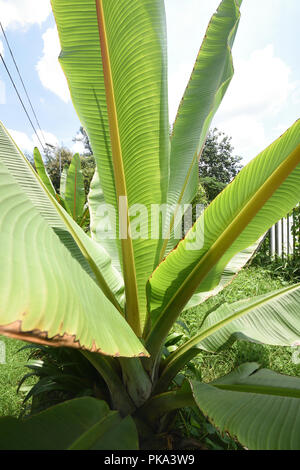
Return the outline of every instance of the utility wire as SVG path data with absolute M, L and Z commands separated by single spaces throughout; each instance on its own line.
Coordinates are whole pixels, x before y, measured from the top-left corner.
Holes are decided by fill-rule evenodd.
M 30 98 L 26 88 L 19 69 L 14 56 L 4 29 L 2 24 L 0 20 L 0 26 L 7 45 L 11 56 L 13 61 L 19 77 L 25 93 L 30 106 L 36 121 L 38 127 L 41 133 L 43 139 L 46 145 L 47 145 L 42 129 L 36 114 Z
M 13 79 L 6 64 L 2 54 L 0 52 L 0 57 L 2 61 L 7 73 L 14 88 L 16 92 L 22 106 L 33 129 L 33 130 L 39 141 L 43 149 L 44 152 L 45 150 L 44 146 L 35 128 L 29 115 L 22 99 L 20 95 Z

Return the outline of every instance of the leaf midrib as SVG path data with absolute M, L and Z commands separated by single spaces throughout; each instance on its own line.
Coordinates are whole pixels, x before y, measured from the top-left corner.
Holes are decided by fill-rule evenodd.
M 128 202 L 127 191 L 119 129 L 119 125 L 114 90 L 114 84 L 111 67 L 109 47 L 106 26 L 103 4 L 102 0 L 96 0 L 97 17 L 100 42 L 100 47 L 102 59 L 102 65 L 105 87 L 111 145 L 117 201 L 120 201 L 120 197 L 125 197 Z M 140 321 L 139 305 L 137 281 L 133 245 L 129 230 L 130 226 L 128 208 L 127 202 L 126 212 L 126 238 L 121 239 L 126 300 L 126 316 L 129 324 L 138 337 L 142 336 Z

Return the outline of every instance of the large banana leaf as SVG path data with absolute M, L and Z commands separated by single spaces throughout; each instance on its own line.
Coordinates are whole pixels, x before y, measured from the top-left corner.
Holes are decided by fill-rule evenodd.
M 173 127 L 171 139 L 170 168 L 170 178 L 168 196 L 168 201 L 170 205 L 191 203 L 197 193 L 198 185 L 198 161 L 204 146 L 207 134 L 212 120 L 226 92 L 234 73 L 231 51 L 239 23 L 241 0 L 223 0 L 216 13 L 212 17 L 197 57 L 193 71 L 179 107 L 176 119 Z M 168 245 L 168 252 L 179 242 L 175 239 L 171 239 Z M 171 224 L 175 221 L 171 219 Z
M 74 105 L 83 125 L 89 134 L 106 203 L 118 208 L 117 197 L 127 195 L 129 208 L 137 203 L 145 205 L 150 215 L 150 205 L 166 202 L 168 178 L 169 129 L 167 95 L 167 58 L 164 3 L 160 0 L 120 0 L 116 3 L 109 0 L 51 0 L 62 47 L 60 62 L 67 77 Z M 142 323 L 146 313 L 145 284 L 156 262 L 160 241 L 149 238 L 148 240 L 134 239 L 131 247 L 131 239 L 122 240 L 123 270 L 127 288 L 127 309 L 129 315 L 136 315 L 139 309 Z M 150 228 L 150 221 L 145 220 L 141 223 Z M 102 43 L 100 47 L 99 32 Z
M 199 329 L 197 334 L 171 354 L 165 362 L 157 389 L 159 391 L 166 389 L 172 380 L 186 363 L 198 354 L 201 349 L 214 352 L 232 343 L 233 340 L 241 339 L 264 344 L 283 346 L 291 346 L 298 344 L 300 336 L 300 314 L 299 310 L 300 300 L 300 285 L 298 284 L 264 295 L 230 304 L 224 304 L 209 314 Z
M 206 350 L 214 352 L 218 350 L 230 340 L 239 338 L 246 339 L 264 344 L 287 346 L 292 346 L 298 342 L 300 337 L 300 285 L 294 285 L 268 294 L 251 299 L 239 301 L 232 304 L 224 304 L 209 315 L 204 322 L 198 335 L 192 339 L 193 344 L 198 346 Z M 198 341 L 202 335 L 206 339 Z
M 300 198 L 300 121 L 297 121 L 288 131 L 246 166 L 235 179 L 213 202 L 204 212 L 182 242 L 166 258 L 158 267 L 150 278 L 148 287 L 149 305 L 152 312 L 152 320 L 154 324 L 148 343 L 157 351 L 172 324 L 195 291 L 209 291 L 218 285 L 225 267 L 233 256 L 251 245 L 278 220 L 295 207 Z
M 84 180 L 83 175 L 81 170 L 81 166 L 80 157 L 78 153 L 73 156 L 70 166 L 68 170 L 65 191 L 65 201 L 70 213 L 75 221 L 77 221 L 82 217 L 85 203 L 85 197 Z
M 111 355 L 135 356 L 143 352 L 143 348 L 122 316 L 107 297 L 114 297 L 103 278 L 100 267 L 116 287 L 119 281 L 112 269 L 106 252 L 98 246 L 91 245 L 92 242 L 51 196 L 25 158 L 18 150 L 1 124 L 0 129 L 0 187 L 1 223 L 0 238 L 1 276 L 0 289 L 1 293 L 0 326 L 1 333 L 14 337 L 20 337 L 29 341 L 46 342 L 56 345 L 81 346 L 88 349 L 98 350 Z
M 115 296 L 118 298 L 123 295 L 123 282 L 118 272 L 112 268 L 110 259 L 107 253 L 100 245 L 93 242 L 78 226 L 75 222 L 51 196 L 42 182 L 34 171 L 29 163 L 13 141 L 1 122 L 0 124 L 0 159 L 16 180 L 35 207 L 44 219 L 49 223 L 61 240 L 64 245 L 68 248 L 72 255 L 82 266 L 97 282 L 109 299 L 119 308 Z
M 242 445 L 251 450 L 298 450 L 300 445 L 300 378 L 285 376 L 266 369 L 258 370 L 259 365 L 251 363 L 242 366 L 231 374 L 208 385 L 193 380 L 191 384 L 195 400 L 201 410 L 222 433 L 228 433 L 239 441 Z
M 5 450 L 138 450 L 138 437 L 136 427 L 131 417 L 122 419 L 118 413 L 110 410 L 105 402 L 88 397 L 67 401 L 23 420 L 9 417 L 0 418 L 0 449 Z

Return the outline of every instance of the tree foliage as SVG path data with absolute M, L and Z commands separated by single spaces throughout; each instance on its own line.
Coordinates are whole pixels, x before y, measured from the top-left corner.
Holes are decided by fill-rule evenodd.
M 61 174 L 64 168 L 65 167 L 69 168 L 72 160 L 73 154 L 67 147 L 63 146 L 58 146 L 46 152 L 45 157 L 45 166 L 48 173 L 57 192 L 59 193 L 60 188 L 60 184 Z M 95 160 L 93 154 L 85 153 L 80 156 L 81 163 L 81 167 L 84 178 L 85 191 L 87 196 L 89 190 L 91 181 L 93 177 L 95 170 Z M 89 145 L 87 140 L 86 145 Z
M 234 155 L 234 149 L 231 142 L 231 137 L 227 136 L 224 132 L 219 131 L 216 127 L 209 132 L 202 155 L 199 161 L 199 173 L 200 181 L 205 191 L 209 202 L 211 202 L 232 180 L 242 168 L 241 164 L 242 157 Z

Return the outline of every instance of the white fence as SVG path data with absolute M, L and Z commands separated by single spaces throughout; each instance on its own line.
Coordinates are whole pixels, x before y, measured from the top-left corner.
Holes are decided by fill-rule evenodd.
M 294 215 L 292 215 L 282 219 L 270 229 L 269 234 L 269 245 L 270 255 L 273 256 L 275 255 L 280 256 L 294 254 L 295 250 L 295 237 L 292 232 L 292 228 L 294 221 Z

